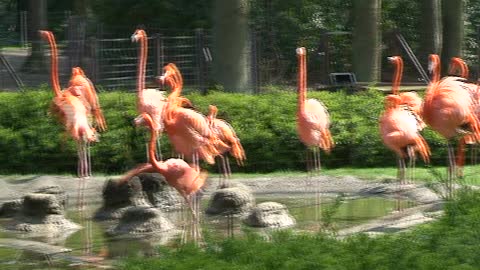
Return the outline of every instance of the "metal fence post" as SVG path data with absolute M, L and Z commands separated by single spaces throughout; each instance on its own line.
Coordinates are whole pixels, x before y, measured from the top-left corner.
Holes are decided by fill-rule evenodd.
M 198 29 L 195 29 L 195 39 L 196 69 L 196 73 L 195 71 L 197 84 L 203 96 L 207 94 L 207 89 L 205 81 L 206 67 L 204 51 L 205 47 L 205 43 L 204 36 L 205 38 L 204 29 L 200 28 L 196 28 Z
M 258 94 L 260 91 L 259 78 L 258 73 L 259 75 L 258 55 L 257 36 L 257 32 L 255 31 L 251 31 L 250 33 L 251 62 L 251 69 L 250 67 L 251 75 L 251 82 L 253 90 L 253 93 Z
M 28 27 L 27 20 L 27 11 L 21 11 L 20 14 L 20 45 L 24 48 L 28 48 L 28 38 L 27 25 Z
M 162 35 L 160 33 L 156 33 L 154 37 L 154 44 L 155 48 L 154 50 L 155 74 L 157 75 L 161 75 L 162 73 L 162 69 L 164 65 L 164 47 Z
M 91 70 L 92 78 L 92 82 L 95 84 L 99 83 L 100 79 L 99 70 L 99 65 L 100 61 L 99 56 L 100 58 L 99 51 L 99 42 L 97 38 L 93 37 L 92 37 L 90 42 L 91 46 L 91 54 L 92 58 L 90 70 Z

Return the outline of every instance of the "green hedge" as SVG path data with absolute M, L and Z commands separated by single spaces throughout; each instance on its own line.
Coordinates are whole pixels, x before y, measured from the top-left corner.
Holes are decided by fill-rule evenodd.
M 218 117 L 227 120 L 235 129 L 246 151 L 247 159 L 245 168 L 235 168 L 235 171 L 254 172 L 266 172 L 280 170 L 303 170 L 305 166 L 305 147 L 297 140 L 295 119 L 296 105 L 296 95 L 294 91 L 272 91 L 268 94 L 254 95 L 214 92 L 206 96 L 195 94 L 187 95 L 199 111 L 207 113 L 209 103 L 219 107 Z M 75 172 L 76 164 L 75 146 L 71 139 L 64 134 L 63 127 L 47 113 L 53 94 L 47 89 L 28 91 L 20 93 L 0 92 L 0 173 L 29 173 L 33 172 L 54 173 Z M 322 154 L 322 162 L 327 167 L 356 166 L 395 166 L 395 156 L 381 144 L 378 128 L 378 118 L 383 108 L 383 95 L 372 90 L 351 94 L 342 91 L 336 92 L 311 92 L 309 96 L 322 100 L 330 111 L 332 123 L 331 129 L 336 145 L 330 155 Z M 101 134 L 100 141 L 92 147 L 93 171 L 108 173 L 120 173 L 145 160 L 145 142 L 149 139 L 145 130 L 133 128 L 132 121 L 137 115 L 135 107 L 136 99 L 135 94 L 130 92 L 109 92 L 98 95 L 108 124 L 108 131 Z M 424 134 L 434 153 L 433 161 L 442 164 L 445 155 L 444 142 L 431 131 L 427 130 Z M 171 155 L 168 139 L 164 136 L 162 140 L 162 151 L 167 156 Z

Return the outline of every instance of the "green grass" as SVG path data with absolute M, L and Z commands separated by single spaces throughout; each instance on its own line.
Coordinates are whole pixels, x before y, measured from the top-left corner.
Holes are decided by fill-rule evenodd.
M 160 258 L 131 257 L 118 264 L 118 269 L 129 270 L 154 269 L 160 270 L 191 269 L 257 269 L 261 270 L 274 269 L 278 270 L 295 269 L 346 269 L 350 270 L 377 269 L 433 269 L 437 270 L 450 269 L 478 269 L 480 262 L 480 193 L 468 190 L 461 191 L 457 199 L 448 203 L 445 208 L 445 215 L 438 221 L 417 228 L 409 232 L 372 237 L 361 234 L 339 240 L 325 233 L 311 234 L 294 233 L 290 231 L 273 232 L 267 237 L 250 232 L 246 236 L 221 240 L 206 239 L 204 246 L 187 245 L 176 248 L 160 248 Z

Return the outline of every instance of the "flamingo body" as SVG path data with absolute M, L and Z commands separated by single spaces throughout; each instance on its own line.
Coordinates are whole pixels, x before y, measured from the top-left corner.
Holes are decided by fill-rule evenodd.
M 220 154 L 224 154 L 228 152 L 236 159 L 238 164 L 242 164 L 246 158 L 245 153 L 243 147 L 240 142 L 240 140 L 237 136 L 233 128 L 229 123 L 224 120 L 216 118 L 216 115 L 218 110 L 216 106 L 210 105 L 210 112 L 207 118 L 208 123 L 212 130 L 216 134 L 220 141 L 224 143 L 225 145 L 218 143 L 215 146 Z
M 95 88 L 92 82 L 88 78 L 80 67 L 72 67 L 72 73 L 71 78 L 69 82 L 69 88 L 67 89 L 72 89 L 74 86 L 77 90 L 76 95 L 80 97 L 85 106 L 94 117 L 97 124 L 100 130 L 103 131 L 107 129 L 106 124 L 104 116 L 100 107 L 98 97 L 96 93 Z
M 423 107 L 423 116 L 426 123 L 445 138 L 450 139 L 456 135 L 465 131 L 472 131 L 477 134 L 480 134 L 478 121 L 473 110 L 472 98 L 462 79 L 458 77 L 446 77 L 440 81 L 431 84 L 427 90 Z
M 168 136 L 175 149 L 175 151 L 186 156 L 191 156 L 195 153 L 198 153 L 200 158 L 210 164 L 214 164 L 214 157 L 220 154 L 211 143 L 214 139 L 212 138 L 214 135 L 209 126 L 205 117 L 199 113 L 192 110 L 172 105 L 175 108 L 168 108 L 167 117 L 165 120 L 165 129 Z M 167 107 L 171 107 L 169 104 Z
M 310 147 L 315 146 L 319 147 L 328 153 L 332 147 L 332 141 L 329 129 L 330 122 L 329 121 L 329 115 L 327 111 L 323 105 L 318 100 L 314 99 L 308 99 L 305 103 L 305 110 L 297 112 L 297 129 L 300 139 L 305 145 Z
M 415 150 L 419 151 L 422 158 L 427 163 L 429 159 L 429 153 L 428 146 L 423 138 L 418 133 L 419 128 L 416 117 L 408 110 L 401 106 L 401 98 L 396 95 L 390 95 L 386 97 L 387 108 L 383 115 L 380 118 L 380 131 L 382 139 L 385 145 L 397 154 L 401 158 L 407 158 L 407 146 L 414 146 Z

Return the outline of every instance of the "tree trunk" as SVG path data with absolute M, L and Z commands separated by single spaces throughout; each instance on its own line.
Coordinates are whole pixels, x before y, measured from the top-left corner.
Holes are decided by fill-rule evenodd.
M 249 84 L 248 68 L 249 52 L 248 19 L 248 0 L 215 0 L 215 5 L 213 13 L 214 28 L 213 51 L 214 74 L 217 82 L 223 86 L 226 91 L 243 92 L 251 91 Z
M 442 66 L 443 74 L 446 74 L 448 70 L 448 65 L 450 61 L 451 57 L 462 57 L 462 53 L 464 33 L 464 5 L 463 0 L 442 0 L 442 10 L 443 32 Z
M 381 52 L 381 33 L 379 29 L 379 24 L 381 16 L 381 0 L 353 0 L 353 7 L 354 24 L 353 35 L 353 57 L 353 69 L 356 75 L 358 81 L 367 82 L 375 82 L 379 80 L 381 68 L 380 62 Z
M 441 0 L 420 0 L 421 15 L 422 15 L 420 20 L 421 24 L 420 33 L 420 45 L 419 60 L 426 68 L 428 65 L 428 54 L 441 54 L 442 46 L 442 27 L 441 4 Z
M 45 72 L 45 63 L 44 58 L 43 45 L 38 31 L 47 29 L 47 0 L 29 0 L 28 5 L 28 37 L 31 43 L 31 54 L 25 62 L 22 68 L 24 71 L 35 72 Z

